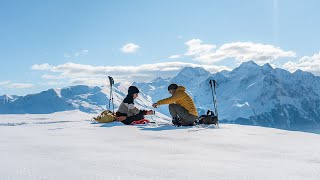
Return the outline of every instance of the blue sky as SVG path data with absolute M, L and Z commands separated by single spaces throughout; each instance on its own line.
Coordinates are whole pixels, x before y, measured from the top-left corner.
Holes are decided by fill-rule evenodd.
M 81 0 L 33 1 L 11 0 L 13 1 L 1 1 L 0 10 L 0 52 L 1 67 L 0 76 L 0 94 L 17 94 L 21 95 L 40 91 L 53 87 L 62 87 L 74 84 L 83 84 L 96 85 L 105 83 L 103 78 L 109 75 L 115 76 L 116 81 L 136 81 L 149 80 L 158 76 L 172 76 L 185 66 L 197 66 L 204 67 L 209 71 L 214 72 L 224 69 L 232 69 L 244 61 L 253 60 L 260 64 L 269 63 L 276 67 L 280 67 L 293 71 L 300 69 L 312 72 L 319 75 L 320 69 L 320 45 L 320 26 L 319 22 L 320 14 L 320 1 L 314 0 L 261 0 L 257 1 L 249 0 L 238 1 L 234 0 L 219 1 L 209 0 L 171 1 L 167 0 L 155 1 L 146 0 L 132 1 L 85 1 Z

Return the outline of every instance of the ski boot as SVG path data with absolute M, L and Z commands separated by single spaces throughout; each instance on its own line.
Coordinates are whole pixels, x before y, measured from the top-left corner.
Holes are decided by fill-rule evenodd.
M 175 126 L 180 127 L 181 125 L 181 119 L 178 117 L 174 117 L 172 120 L 172 124 Z

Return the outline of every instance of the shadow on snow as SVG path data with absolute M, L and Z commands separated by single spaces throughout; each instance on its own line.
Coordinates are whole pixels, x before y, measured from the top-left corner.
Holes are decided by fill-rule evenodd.
M 136 127 L 143 131 L 165 131 L 176 130 L 187 129 L 190 131 L 197 131 L 207 129 L 215 129 L 220 128 L 213 125 L 205 125 L 187 126 L 179 126 L 181 127 L 174 126 L 171 124 L 161 124 L 151 123 L 147 124 L 131 125 L 125 125 L 120 122 L 105 123 L 101 123 L 93 122 L 90 124 L 97 124 L 101 125 L 99 127 L 109 128 L 114 127 L 123 126 L 127 127 L 128 126 L 133 127 L 131 126 Z

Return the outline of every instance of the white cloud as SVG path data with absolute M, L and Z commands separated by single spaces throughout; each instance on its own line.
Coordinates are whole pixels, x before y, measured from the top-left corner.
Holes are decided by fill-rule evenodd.
M 168 58 L 171 59 L 177 59 L 182 57 L 183 56 L 178 54 L 176 55 L 172 55 Z
M 200 39 L 191 39 L 185 43 L 188 47 L 187 51 L 183 56 L 189 56 L 193 58 L 197 61 L 207 64 L 211 64 L 217 62 L 230 58 L 234 58 L 238 64 L 239 63 L 250 60 L 253 60 L 259 64 L 271 63 L 280 58 L 292 57 L 296 56 L 295 52 L 291 51 L 285 51 L 278 47 L 271 45 L 258 43 L 248 42 L 238 42 L 228 43 L 224 44 L 219 47 L 213 44 L 207 44 L 203 43 Z
M 61 83 L 53 81 L 50 81 L 46 83 L 47 85 L 52 86 L 59 85 Z
M 49 70 L 53 67 L 47 63 L 43 63 L 45 64 L 36 64 L 31 67 L 32 70 Z
M 0 86 L 6 87 L 7 88 L 20 89 L 29 88 L 34 86 L 33 84 L 23 83 L 11 83 L 11 81 L 2 81 L 4 82 L 0 82 Z
M 45 81 L 47 82 L 42 82 L 38 83 L 39 85 L 50 86 L 62 85 L 66 83 L 62 82 L 58 81 L 60 82 L 54 81 Z
M 4 82 L 0 82 L 0 86 L 6 85 L 10 83 L 10 81 L 2 81 Z
M 42 77 L 45 79 L 54 79 L 60 77 L 69 80 L 73 84 L 79 84 L 83 83 L 93 85 L 102 84 L 107 82 L 107 76 L 112 76 L 118 81 L 144 81 L 151 80 L 158 76 L 165 77 L 169 77 L 173 76 L 179 72 L 183 68 L 188 66 L 191 67 L 200 67 L 204 68 L 213 73 L 223 70 L 228 70 L 230 69 L 224 66 L 204 65 L 195 64 L 191 63 L 177 62 L 163 62 L 165 63 L 145 64 L 137 66 L 96 66 L 80 64 L 72 63 L 68 63 L 55 66 L 49 65 L 50 66 L 44 65 L 44 67 L 52 67 L 50 69 L 44 68 L 37 68 L 39 67 L 43 67 L 42 65 L 33 65 L 32 68 L 35 67 L 34 70 L 41 70 L 57 74 L 55 75 L 43 75 Z
M 34 86 L 33 84 L 25 83 L 13 83 L 6 85 L 7 88 L 20 89 L 30 88 Z
M 283 67 L 291 72 L 293 72 L 299 69 L 302 69 L 300 70 L 311 72 L 317 75 L 320 75 L 320 52 L 316 54 L 314 54 L 314 55 L 310 57 L 311 56 L 305 56 L 300 59 L 299 60 L 295 62 L 291 61 L 286 62 L 283 66 Z
M 122 52 L 125 53 L 134 53 L 141 47 L 139 45 L 132 43 L 127 43 L 129 44 L 125 44 L 121 49 Z
M 212 50 L 216 48 L 216 45 L 209 44 L 205 44 L 199 39 L 194 39 L 190 40 L 185 43 L 188 47 L 187 53 L 184 55 L 189 56 L 193 56 L 197 57 L 206 55 L 211 53 L 214 51 Z
M 77 78 L 73 79 L 70 79 L 70 83 L 74 85 L 84 85 L 82 84 L 93 86 L 107 85 L 110 83 L 106 80 L 108 79 L 100 78 Z
M 275 47 L 271 45 L 262 44 L 258 43 L 246 42 L 234 42 L 236 43 L 231 43 L 225 44 L 219 47 L 215 52 L 206 54 L 202 56 L 197 57 L 198 60 L 210 63 L 220 61 L 227 58 L 235 58 L 238 63 L 250 60 L 253 60 L 260 64 L 269 63 L 270 63 L 277 59 L 284 57 L 295 57 L 295 52 L 291 51 L 285 51 L 279 48 L 280 47 Z
M 62 76 L 58 76 L 54 75 L 45 74 L 41 76 L 43 79 L 51 79 L 52 80 L 63 79 L 63 77 Z M 36 70 L 35 68 L 34 70 Z

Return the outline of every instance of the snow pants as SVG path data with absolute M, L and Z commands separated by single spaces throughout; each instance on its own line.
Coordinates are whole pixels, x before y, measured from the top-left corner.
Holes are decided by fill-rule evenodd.
M 138 121 L 144 119 L 144 115 L 147 113 L 144 111 L 140 111 L 139 113 L 133 116 L 127 117 L 125 120 L 121 121 L 123 123 L 127 125 L 129 125 L 133 123 L 134 121 Z M 115 115 L 120 116 L 127 116 L 127 114 L 124 114 L 117 112 L 117 114 Z
M 184 126 L 190 126 L 194 125 L 195 122 L 198 117 L 191 114 L 183 107 L 177 104 L 169 104 L 169 111 L 171 115 L 173 118 L 178 116 L 179 117 L 181 121 L 181 125 Z

